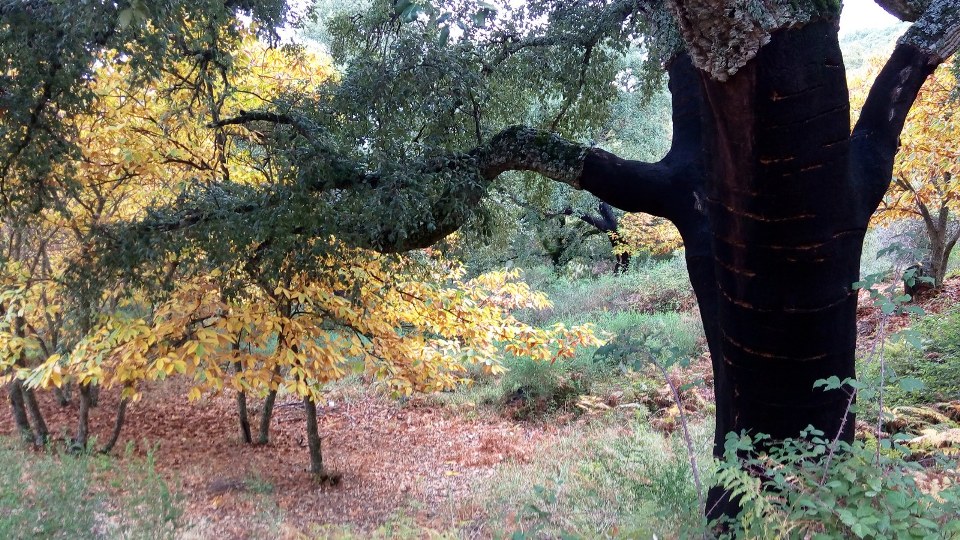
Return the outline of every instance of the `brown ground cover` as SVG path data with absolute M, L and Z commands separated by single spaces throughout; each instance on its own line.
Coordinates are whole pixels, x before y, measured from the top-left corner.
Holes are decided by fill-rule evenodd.
M 277 399 L 270 444 L 261 447 L 241 444 L 233 396 L 221 395 L 187 404 L 185 384 L 169 382 L 147 390 L 143 399 L 129 406 L 118 454 L 129 440 L 135 456 L 144 456 L 151 449 L 159 473 L 176 484 L 185 496 L 186 521 L 194 526 L 196 536 L 226 538 L 255 537 L 248 521 L 259 500 L 249 494 L 268 490 L 283 516 L 280 536 L 293 537 L 320 524 L 345 524 L 364 531 L 378 527 L 400 511 L 417 513 L 411 517 L 424 526 L 444 528 L 485 518 L 483 509 L 455 503 L 459 500 L 466 502 L 471 489 L 503 462 L 525 462 L 569 428 L 537 423 L 519 423 L 494 415 L 468 415 L 418 399 L 402 403 L 372 394 L 332 395 L 319 411 L 325 463 L 329 469 L 343 475 L 338 486 L 320 485 L 309 476 L 303 408 L 299 400 Z M 44 392 L 40 402 L 52 432 L 62 439 L 72 432 L 76 411 L 74 406 L 60 407 Z M 112 425 L 118 396 L 106 391 L 91 418 L 91 431 L 105 439 Z M 0 414 L 0 434 L 13 435 L 14 427 L 6 406 Z

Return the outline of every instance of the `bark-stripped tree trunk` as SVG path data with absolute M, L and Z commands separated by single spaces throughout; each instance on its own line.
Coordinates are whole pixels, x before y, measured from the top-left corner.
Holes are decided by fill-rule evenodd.
M 620 237 L 617 233 L 619 221 L 613 209 L 608 203 L 601 201 L 598 206 L 598 216 L 585 213 L 578 215 L 580 219 L 605 234 L 610 242 L 612 251 L 615 258 L 615 263 L 613 273 L 617 275 L 625 273 L 629 268 L 631 253 L 630 255 L 629 247 Z
M 505 167 L 532 169 L 580 188 L 623 210 L 645 212 L 672 220 L 684 239 L 688 270 L 698 300 L 714 367 L 717 414 L 714 454 L 720 456 L 728 432 L 766 433 L 775 440 L 797 436 L 808 424 L 845 441 L 852 440 L 854 424 L 846 392 L 814 390 L 815 381 L 833 376 L 854 377 L 856 295 L 851 285 L 858 280 L 860 251 L 867 224 L 891 179 L 897 137 L 920 86 L 939 61 L 937 56 L 907 43 L 898 46 L 864 106 L 860 121 L 851 135 L 847 86 L 834 21 L 823 20 L 773 32 L 770 42 L 734 74 L 722 82 L 693 67 L 687 55 L 678 56 L 669 67 L 674 113 L 674 137 L 670 152 L 658 164 L 625 161 L 599 149 L 583 149 L 579 168 L 561 170 L 527 148 Z M 735 506 L 714 488 L 706 505 L 712 516 L 735 513 Z M 552 155 L 574 155 L 555 141 Z M 534 137 L 505 132 L 504 136 L 528 141 Z M 494 140 L 491 144 L 511 153 L 511 145 Z

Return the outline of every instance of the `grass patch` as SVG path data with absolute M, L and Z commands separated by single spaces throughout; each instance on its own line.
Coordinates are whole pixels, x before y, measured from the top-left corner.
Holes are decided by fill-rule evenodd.
M 119 463 L 105 456 L 71 455 L 54 446 L 49 453 L 34 453 L 23 449 L 10 439 L 0 439 L 0 538 L 172 538 L 179 527 L 182 509 L 176 495 L 156 472 L 151 455 L 142 461 L 128 457 Z
M 471 500 L 450 500 L 450 505 L 485 509 L 486 518 L 480 522 L 452 524 L 484 536 L 539 538 L 577 537 L 584 538 L 649 538 L 654 533 L 660 538 L 678 538 L 691 531 L 702 531 L 702 521 L 685 451 L 677 436 L 665 436 L 650 429 L 642 414 L 631 420 L 611 415 L 589 423 L 583 422 L 530 463 L 508 463 L 499 468 L 492 477 L 475 486 Z M 693 423 L 692 431 L 699 462 L 709 468 L 712 433 L 711 421 Z
M 523 277 L 533 289 L 545 292 L 553 303 L 553 307 L 543 310 L 523 312 L 518 316 L 534 325 L 542 325 L 560 321 L 576 323 L 593 322 L 596 314 L 605 312 L 636 311 L 648 313 L 674 311 L 693 305 L 693 294 L 683 257 L 678 256 L 664 261 L 650 260 L 637 264 L 625 275 L 606 275 L 591 279 L 569 279 L 536 269 L 526 270 Z
M 328 540 L 415 540 L 454 540 L 461 537 L 456 534 L 427 528 L 421 525 L 413 518 L 400 511 L 385 523 L 371 531 L 362 531 L 355 527 L 342 525 L 314 525 L 307 532 L 309 538 Z

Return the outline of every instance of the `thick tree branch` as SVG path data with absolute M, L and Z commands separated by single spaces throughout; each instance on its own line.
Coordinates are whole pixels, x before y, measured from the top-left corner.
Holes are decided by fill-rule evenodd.
M 890 14 L 902 21 L 907 21 L 912 22 L 917 20 L 926 8 L 925 4 L 930 2 L 915 0 L 874 0 L 877 4 Z
M 960 45 L 960 7 L 955 0 L 907 0 L 907 3 L 918 9 L 923 8 L 919 17 L 901 39 L 900 43 L 914 46 L 938 58 L 941 63 L 955 53 Z
M 625 160 L 603 150 L 567 140 L 553 133 L 524 126 L 510 126 L 470 151 L 431 158 L 397 168 L 410 185 L 431 184 L 429 200 L 417 207 L 417 217 L 404 226 L 385 213 L 349 217 L 340 229 L 348 229 L 354 218 L 360 228 L 373 232 L 349 238 L 355 244 L 390 253 L 430 246 L 459 228 L 467 220 L 498 176 L 509 171 L 530 171 L 587 191 L 614 206 L 630 212 L 643 212 L 666 218 L 677 224 L 691 252 L 705 253 L 710 250 L 703 231 L 706 221 L 701 207 L 703 178 L 700 118 L 704 104 L 701 82 L 688 57 L 680 55 L 669 67 L 674 113 L 674 140 L 669 154 L 657 164 Z M 304 142 L 310 159 L 300 161 L 310 170 L 300 172 L 300 182 L 292 188 L 300 194 L 281 192 L 266 197 L 243 186 L 222 185 L 198 186 L 171 207 L 158 212 L 134 227 L 142 235 L 197 229 L 195 235 L 203 235 L 205 227 L 230 218 L 280 208 L 291 197 L 318 196 L 332 190 L 383 200 L 383 190 L 399 189 L 395 173 L 367 169 L 362 162 L 352 160 L 324 142 L 326 135 L 322 128 L 294 114 L 265 111 L 251 111 L 217 122 L 216 126 L 266 123 L 289 126 Z M 304 217 L 296 234 L 311 235 L 310 218 Z
M 906 21 L 915 17 L 916 21 L 901 39 L 871 89 L 851 138 L 853 180 L 861 196 L 860 219 L 866 221 L 877 207 L 891 181 L 894 160 L 898 145 L 898 139 L 908 113 L 925 81 L 938 66 L 960 48 L 960 9 L 954 0 L 878 0 L 880 5 Z
M 875 81 L 865 102 L 859 119 L 853 130 L 851 138 L 851 164 L 853 168 L 852 178 L 860 197 L 860 218 L 864 223 L 877 208 L 893 177 L 894 160 L 899 144 L 898 138 L 902 130 L 908 113 L 914 102 L 923 83 L 941 61 L 934 55 L 911 45 L 901 43 L 896 48 Z

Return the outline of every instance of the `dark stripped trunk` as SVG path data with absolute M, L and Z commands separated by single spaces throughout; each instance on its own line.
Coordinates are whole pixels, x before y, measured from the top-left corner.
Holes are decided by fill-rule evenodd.
M 890 182 L 898 134 L 919 87 L 936 65 L 935 59 L 913 47 L 900 45 L 880 75 L 851 136 L 845 73 L 833 21 L 822 21 L 775 32 L 769 45 L 727 81 L 718 82 L 693 67 L 685 54 L 675 59 L 669 67 L 675 137 L 669 154 L 656 164 L 627 161 L 597 149 L 588 149 L 575 185 L 624 210 L 645 212 L 672 220 L 684 239 L 688 271 L 698 301 L 713 364 L 717 413 L 714 454 L 722 457 L 724 439 L 729 432 L 765 433 L 777 440 L 796 436 L 810 424 L 832 437 L 851 441 L 855 428 L 846 389 L 827 392 L 814 388 L 815 381 L 833 376 L 854 377 L 857 297 L 851 285 L 859 279 L 859 258 L 868 221 Z M 710 517 L 735 514 L 738 508 L 715 487 L 706 500 Z
M 619 221 L 612 207 L 607 202 L 600 202 L 598 206 L 598 215 L 593 215 L 586 213 L 579 216 L 582 221 L 590 225 L 606 235 L 611 244 L 611 249 L 615 258 L 615 263 L 613 271 L 614 275 L 619 275 L 628 271 L 631 258 L 628 244 L 621 239 L 617 233 Z M 567 213 L 572 213 L 572 210 L 568 210 Z
M 611 239 L 612 248 L 615 254 L 615 264 L 613 272 L 616 275 L 620 275 L 626 273 L 629 269 L 631 257 L 627 247 L 617 240 Z
M 851 286 L 859 278 L 859 258 L 867 223 L 859 216 L 849 176 L 849 107 L 842 59 L 835 39 L 824 39 L 830 33 L 827 24 L 813 24 L 798 32 L 783 32 L 749 64 L 723 84 L 704 78 L 705 95 L 711 115 L 706 118 L 707 210 L 712 236 L 719 333 L 713 354 L 722 360 L 722 391 L 717 391 L 718 434 L 743 431 L 769 434 L 775 440 L 796 436 L 810 424 L 831 436 L 852 441 L 854 424 L 846 392 L 814 390 L 815 381 L 833 376 L 854 377 L 856 334 L 856 295 Z M 733 513 L 721 503 L 716 510 Z M 710 501 L 720 500 L 716 489 Z

